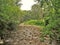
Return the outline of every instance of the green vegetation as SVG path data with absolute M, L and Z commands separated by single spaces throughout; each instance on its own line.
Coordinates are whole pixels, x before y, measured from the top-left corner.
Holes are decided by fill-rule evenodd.
M 29 11 L 22 11 L 20 8 L 21 5 L 20 5 L 17 3 L 21 0 L 0 0 L 0 38 L 2 34 L 3 36 L 3 32 L 7 31 L 5 30 L 13 31 L 11 30 L 16 30 L 17 26 L 21 23 L 24 23 L 26 25 L 35 25 L 39 26 L 44 27 L 42 31 L 42 33 L 41 37 L 43 38 L 47 36 L 48 35 L 51 39 L 51 43 L 54 39 L 56 41 L 57 45 L 59 45 L 58 42 L 60 42 L 60 0 L 34 0 L 39 2 L 38 3 L 32 6 L 31 10 Z
M 24 22 L 26 25 L 35 25 L 40 26 L 44 26 L 44 21 L 42 20 L 32 20 Z
M 31 25 L 40 25 L 40 26 L 43 25 L 44 26 L 44 29 L 42 30 L 42 35 L 41 36 L 43 39 L 45 37 L 48 35 L 51 38 L 51 43 L 54 39 L 58 45 L 59 45 L 57 42 L 60 42 L 60 6 L 59 5 L 60 5 L 60 0 L 35 0 L 38 1 L 38 4 L 32 6 L 32 10 L 30 11 L 31 12 L 30 15 L 29 15 L 30 17 L 29 18 L 31 18 L 29 19 L 30 21 L 27 20 L 27 22 L 25 22 L 26 24 L 31 24 Z M 41 19 L 44 19 L 44 23 L 43 22 L 41 22 Z M 39 12 L 41 12 L 39 13 Z M 31 20 L 30 19 L 31 19 Z
M 18 4 L 16 4 L 18 0 L 0 0 L 0 35 L 3 34 L 4 31 L 8 30 L 12 31 L 10 30 L 15 30 L 16 27 L 19 22 L 19 17 L 20 19 L 21 12 L 19 8 L 20 7 L 16 5 Z
M 60 42 L 60 5 L 59 7 L 60 3 L 60 0 L 38 0 L 38 2 L 41 8 L 44 8 L 44 13 L 45 11 L 43 19 L 44 18 L 50 17 L 48 18 L 50 19 L 44 21 L 47 23 L 45 26 L 44 30 L 41 32 L 43 32 L 42 37 L 49 35 L 49 37 L 53 40 L 51 41 L 55 40 L 57 42 Z M 58 43 L 56 44 L 59 45 Z

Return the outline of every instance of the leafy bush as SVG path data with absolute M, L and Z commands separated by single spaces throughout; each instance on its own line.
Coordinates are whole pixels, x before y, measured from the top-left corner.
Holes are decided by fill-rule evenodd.
M 29 20 L 31 21 L 24 22 L 24 24 L 35 25 L 40 26 L 44 26 L 44 21 L 40 20 Z
M 57 44 L 56 45 L 60 45 L 60 6 L 59 5 L 60 5 L 60 0 L 43 0 L 41 1 L 39 0 L 40 3 L 42 3 L 40 4 L 42 8 L 44 8 L 44 10 L 47 9 L 47 11 L 44 11 L 44 12 L 48 13 L 46 17 L 49 17 L 49 20 L 48 21 L 49 23 L 47 23 L 47 25 L 46 24 L 44 30 L 42 31 L 42 36 L 41 37 L 43 37 L 49 35 L 49 37 L 52 39 L 52 41 L 55 40 Z M 47 4 L 47 8 L 45 8 Z M 46 3 L 46 5 L 45 4 Z M 43 6 L 45 6 L 43 7 Z M 52 5 L 51 4 L 52 4 Z M 46 15 L 46 14 L 45 15 Z M 46 22 L 47 22 L 47 21 Z
M 16 3 L 18 1 L 16 0 L 0 0 L 0 36 L 3 32 L 3 31 L 8 30 L 12 31 L 10 30 L 15 30 L 16 27 L 19 22 L 20 12 L 21 12 L 19 8 Z

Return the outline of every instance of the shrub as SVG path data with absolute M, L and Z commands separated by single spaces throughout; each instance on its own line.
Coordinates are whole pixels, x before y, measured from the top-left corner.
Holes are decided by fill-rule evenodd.
M 44 21 L 42 20 L 29 20 L 31 21 L 24 22 L 24 24 L 35 25 L 40 26 L 44 26 Z
M 0 35 L 4 33 L 3 32 L 7 30 L 12 31 L 10 30 L 15 30 L 17 25 L 18 25 L 19 21 L 20 14 L 20 10 L 16 3 L 18 1 L 16 0 L 0 0 Z

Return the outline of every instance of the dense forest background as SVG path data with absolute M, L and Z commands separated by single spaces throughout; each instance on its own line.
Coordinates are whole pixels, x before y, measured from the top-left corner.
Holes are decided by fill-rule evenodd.
M 3 38 L 4 33 L 6 30 L 10 31 L 17 30 L 18 25 L 21 24 L 30 25 L 34 25 L 39 26 L 43 28 L 41 37 L 41 41 L 42 40 L 46 39 L 43 37 L 49 36 L 51 39 L 51 41 L 54 40 L 59 43 L 56 44 L 60 43 L 60 0 L 33 0 L 38 2 L 38 3 L 33 5 L 31 9 L 31 10 L 28 11 L 24 10 L 24 11 L 20 9 L 21 5 L 22 4 L 17 3 L 21 0 L 0 0 L 0 37 Z

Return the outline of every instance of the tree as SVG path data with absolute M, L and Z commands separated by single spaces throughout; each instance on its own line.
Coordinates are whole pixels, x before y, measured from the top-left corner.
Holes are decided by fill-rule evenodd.
M 42 18 L 42 15 L 40 5 L 36 4 L 35 3 L 32 7 L 31 11 L 34 19 L 38 19 L 37 20 Z
M 9 31 L 14 30 L 15 30 L 16 26 L 19 22 L 20 14 L 21 16 L 21 11 L 19 7 L 18 5 L 17 7 L 17 2 L 20 0 L 0 0 L 0 35 L 2 35 L 5 30 L 11 30 Z
M 60 5 L 60 0 L 39 0 L 38 2 L 39 2 L 39 4 L 40 4 L 41 8 L 44 8 L 44 10 L 46 10 L 46 8 L 45 7 L 49 7 L 47 8 L 47 11 L 44 11 L 44 12 L 47 12 L 47 15 L 45 14 L 44 15 L 46 15 L 44 18 L 44 19 L 47 24 L 47 25 L 46 24 L 44 30 L 42 31 L 43 32 L 43 35 L 42 36 L 44 37 L 45 36 L 49 35 L 49 37 L 52 39 L 52 41 L 55 40 L 57 44 L 56 45 L 59 45 L 60 42 L 60 6 L 59 5 Z M 46 22 L 48 20 L 48 23 Z M 58 41 L 59 43 L 57 43 Z M 46 4 L 46 5 L 45 4 Z M 44 5 L 45 5 L 45 6 Z

